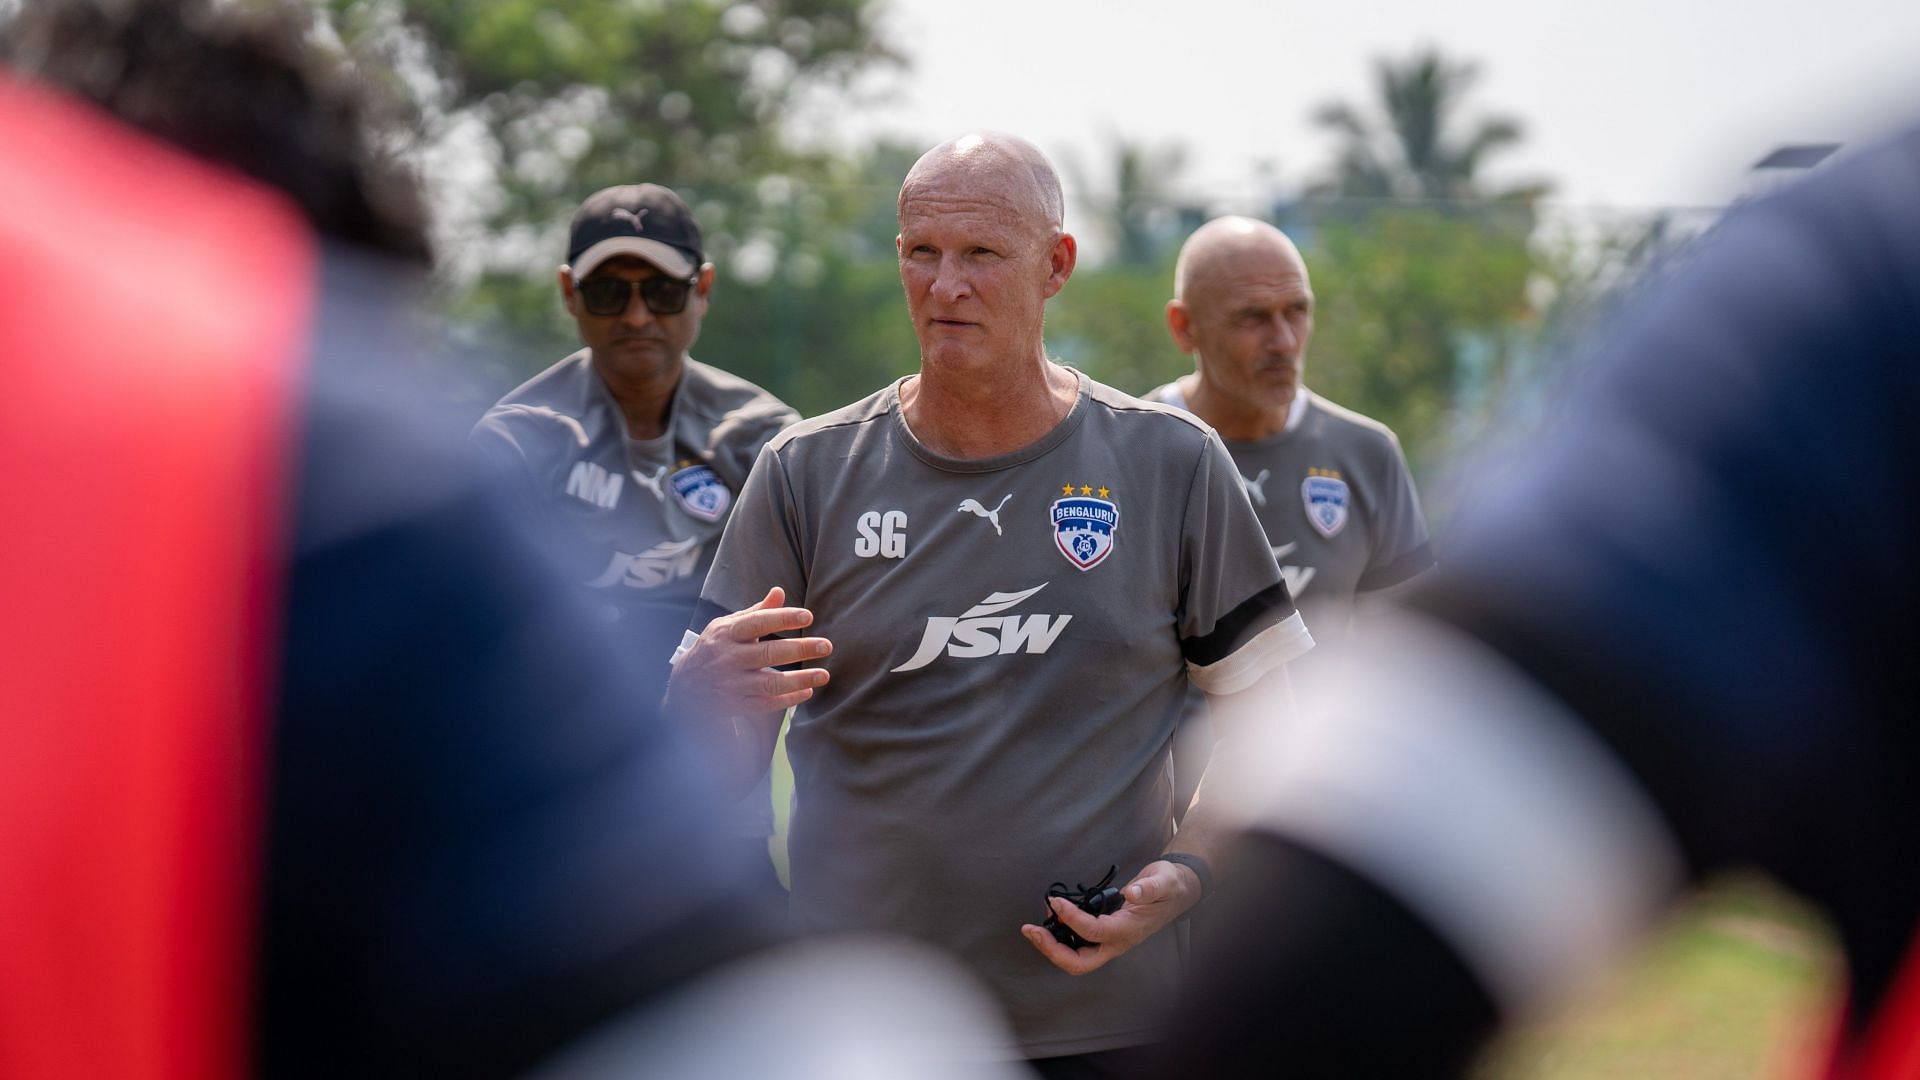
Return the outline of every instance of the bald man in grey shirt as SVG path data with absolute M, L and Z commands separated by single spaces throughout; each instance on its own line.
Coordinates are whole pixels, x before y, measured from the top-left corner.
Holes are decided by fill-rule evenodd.
M 1308 691 L 1328 682 L 1352 628 L 1357 602 L 1401 587 L 1434 565 L 1424 518 L 1399 441 L 1385 425 L 1311 393 L 1301 380 L 1314 326 L 1315 300 L 1304 260 L 1288 236 L 1266 222 L 1231 215 L 1205 223 L 1184 244 L 1175 267 L 1175 296 L 1165 307 L 1174 342 L 1194 359 L 1195 371 L 1142 396 L 1195 413 L 1222 436 L 1284 576 L 1317 642 L 1316 651 L 1291 674 Z M 1195 702 L 1175 744 L 1177 806 L 1194 793 L 1212 752 L 1213 734 L 1204 709 Z
M 1271 224 L 1243 217 L 1224 217 L 1204 224 L 1183 246 L 1176 268 L 1175 298 L 1167 303 L 1167 320 L 1176 344 L 1195 359 L 1195 372 L 1143 394 L 1146 399 L 1189 410 L 1213 427 L 1224 439 L 1284 574 L 1319 646 L 1308 667 L 1324 664 L 1348 635 L 1357 598 L 1399 587 L 1435 565 L 1421 508 L 1398 440 L 1387 426 L 1310 392 L 1302 380 L 1314 319 L 1314 300 L 1304 259 L 1289 239 Z
M 913 167 L 900 193 L 899 267 L 921 349 L 921 371 L 849 407 L 795 426 L 768 443 L 742 493 L 702 595 L 710 622 L 689 643 L 671 681 L 671 705 L 714 730 L 749 778 L 765 768 L 781 707 L 799 703 L 789 740 L 799 802 L 791 838 L 795 915 L 809 927 L 877 926 L 944 945 L 991 986 L 1013 1023 L 1017 1053 L 1056 1073 L 1148 1043 L 1180 960 L 1174 935 L 1159 933 L 1201 899 L 1223 829 L 1201 806 L 1174 835 L 1168 747 L 1187 688 L 1288 701 L 1284 664 L 1312 645 L 1219 439 L 1189 416 L 1118 393 L 1046 358 L 1041 334 L 1044 303 L 1068 282 L 1077 251 L 1062 229 L 1059 181 L 1035 147 L 1013 137 L 970 135 L 933 149 Z M 1090 883 L 1113 864 L 1123 873 L 1125 906 L 1099 919 L 1056 901 L 1052 910 L 1091 945 L 1072 950 L 1037 925 L 1050 882 Z

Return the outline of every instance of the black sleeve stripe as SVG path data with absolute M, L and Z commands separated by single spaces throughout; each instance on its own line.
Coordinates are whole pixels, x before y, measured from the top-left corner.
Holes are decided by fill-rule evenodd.
M 713 619 L 731 612 L 703 596 L 696 601 L 688 629 L 697 635 L 702 632 Z
M 1278 581 L 1240 604 L 1217 622 L 1213 631 L 1202 636 L 1182 639 L 1182 653 L 1187 661 L 1201 667 L 1209 666 L 1231 655 L 1242 645 L 1270 627 L 1294 615 L 1296 609 L 1284 581 Z
M 1361 576 L 1356 586 L 1357 592 L 1370 592 L 1398 585 L 1433 567 L 1435 563 L 1430 544 L 1423 543 L 1417 547 L 1397 557 L 1387 564 L 1370 570 Z

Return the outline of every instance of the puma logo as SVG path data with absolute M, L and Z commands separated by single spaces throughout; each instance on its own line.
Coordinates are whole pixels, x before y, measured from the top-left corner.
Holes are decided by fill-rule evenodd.
M 663 464 L 656 469 L 651 477 L 645 475 L 636 469 L 630 469 L 630 473 L 636 482 L 651 491 L 659 501 L 664 502 L 664 491 L 662 485 L 668 466 Z
M 968 512 L 991 521 L 997 535 L 1003 535 L 1002 530 L 998 517 L 999 512 L 1011 497 L 1009 492 L 992 511 L 987 510 L 981 502 L 971 498 L 966 499 L 956 508 L 956 512 Z
M 624 208 L 616 208 L 610 215 L 615 218 L 622 218 L 631 222 L 636 232 L 644 232 L 644 218 L 650 208 L 645 208 L 635 211 Z
M 1264 493 L 1264 484 L 1270 476 L 1270 470 L 1262 469 L 1256 477 L 1251 479 L 1241 476 L 1240 478 L 1243 489 L 1253 501 L 1255 505 L 1265 507 L 1267 499 Z

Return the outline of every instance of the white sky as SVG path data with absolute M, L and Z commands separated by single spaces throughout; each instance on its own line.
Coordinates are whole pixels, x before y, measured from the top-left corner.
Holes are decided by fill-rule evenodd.
M 1306 122 L 1312 106 L 1329 99 L 1370 100 L 1371 58 L 1430 43 L 1483 67 L 1468 109 L 1514 115 L 1528 127 L 1526 144 L 1497 161 L 1492 176 L 1550 178 L 1562 204 L 1624 208 L 1717 205 L 1746 189 L 1746 168 L 1781 142 L 1857 141 L 1920 116 L 1920 0 L 1566 0 L 1385 0 L 1307 4 L 1292 0 L 894 0 L 884 25 L 913 62 L 907 74 L 874 81 L 867 103 L 818 120 L 811 133 L 850 144 L 879 133 L 904 134 L 926 144 L 980 126 L 1031 137 L 1059 161 L 1077 156 L 1098 177 L 1109 171 L 1108 132 L 1156 144 L 1183 140 L 1189 151 L 1182 192 L 1243 205 L 1274 186 L 1257 180 L 1263 169 L 1285 189 L 1295 188 L 1330 157 L 1330 139 Z

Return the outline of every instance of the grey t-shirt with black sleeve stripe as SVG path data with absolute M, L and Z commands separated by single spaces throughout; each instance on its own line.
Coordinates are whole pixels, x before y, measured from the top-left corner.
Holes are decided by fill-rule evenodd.
M 1306 669 L 1315 669 L 1338 657 L 1351 626 L 1356 597 L 1401 585 L 1435 565 L 1427 529 L 1405 457 L 1394 434 L 1385 425 L 1301 388 L 1297 411 L 1280 434 L 1258 441 L 1224 441 L 1294 597 L 1319 647 Z M 1145 394 L 1146 399 L 1185 409 L 1178 383 L 1169 383 Z
M 1076 373 L 1081 391 L 1068 416 L 1041 440 L 1012 454 L 970 461 L 939 456 L 915 439 L 901 415 L 897 383 L 852 406 L 793 426 L 766 446 L 742 492 L 703 591 L 701 618 L 749 606 L 775 584 L 816 616 L 810 631 L 833 640 L 832 681 L 796 712 L 788 738 L 798 800 L 790 837 L 794 915 L 805 928 L 870 927 L 908 934 L 949 948 L 986 980 L 1006 1007 L 1025 1057 L 1078 1053 L 1145 1043 L 1178 973 L 1177 935 L 1163 932 L 1099 971 L 1076 979 L 1056 969 L 1017 932 L 1022 923 L 1039 922 L 1050 883 L 1091 884 L 1115 864 L 1122 882 L 1171 845 L 1170 743 L 1189 683 L 1213 693 L 1234 693 L 1312 646 L 1217 436 L 1187 415 L 1122 394 Z
M 510 392 L 486 413 L 471 435 L 476 449 L 510 479 L 524 508 L 559 551 L 571 575 L 590 590 L 608 621 L 623 627 L 635 659 L 660 679 L 694 605 L 733 500 L 764 443 L 799 415 L 752 382 L 688 359 L 669 408 L 667 429 L 658 439 L 631 438 L 622 412 L 585 351 L 579 351 Z
M 632 439 L 623 413 L 585 351 L 578 351 L 507 394 L 477 423 L 469 441 L 516 495 L 516 501 L 557 553 L 568 575 L 584 586 L 626 661 L 662 687 L 673 651 L 692 614 L 722 530 L 752 463 L 769 438 L 798 419 L 799 414 L 762 388 L 733 374 L 688 358 L 674 393 L 664 434 L 649 440 Z M 766 780 L 738 806 L 735 829 L 746 837 L 768 836 L 774 829 L 769 784 Z

